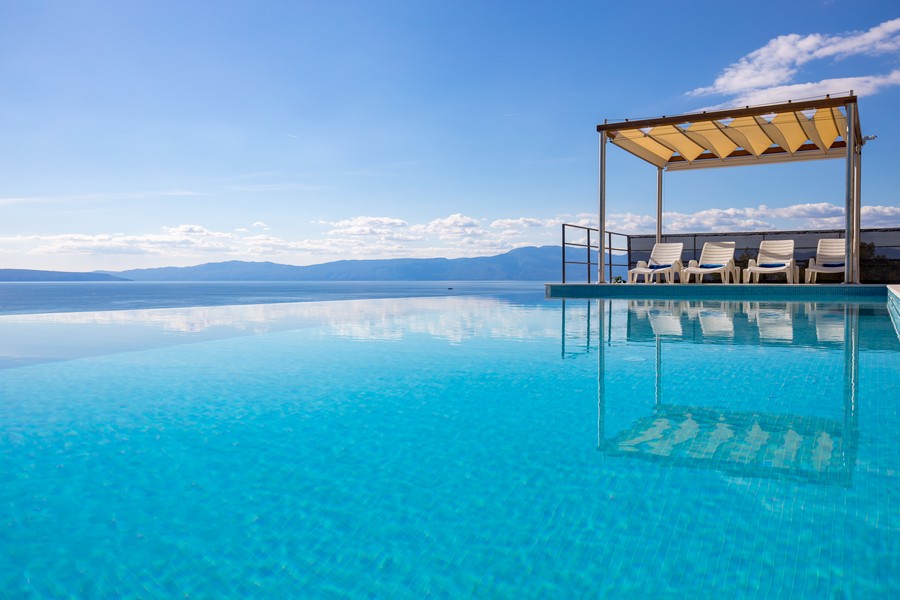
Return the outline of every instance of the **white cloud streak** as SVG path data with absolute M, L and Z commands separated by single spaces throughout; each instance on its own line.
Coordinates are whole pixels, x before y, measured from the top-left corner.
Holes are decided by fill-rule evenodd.
M 866 31 L 857 31 L 836 35 L 815 33 L 807 35 L 789 34 L 776 37 L 760 48 L 748 54 L 726 68 L 714 81 L 712 85 L 698 88 L 687 94 L 693 96 L 723 95 L 732 97 L 731 105 L 751 105 L 853 90 L 858 96 L 871 95 L 887 87 L 900 85 L 900 70 L 894 70 L 889 73 L 852 77 L 824 79 L 816 82 L 793 83 L 801 67 L 817 60 L 830 59 L 838 60 L 859 55 L 871 56 L 900 53 L 900 17 L 882 23 Z
M 839 229 L 845 227 L 844 207 L 826 203 L 806 203 L 782 207 L 769 207 L 765 205 L 743 208 L 707 209 L 693 213 L 663 212 L 664 230 L 668 232 L 703 232 L 824 229 Z M 609 214 L 607 229 L 623 233 L 648 233 L 655 230 L 655 217 L 630 213 Z M 900 226 L 900 207 L 890 206 L 863 206 L 861 210 L 861 225 L 866 228 L 893 227 Z
M 205 193 L 179 189 L 169 190 L 136 192 L 80 194 L 68 195 L 26 196 L 0 198 L 0 206 L 18 204 L 64 203 L 75 201 L 96 201 L 135 200 L 150 199 L 162 197 L 186 197 L 205 196 Z

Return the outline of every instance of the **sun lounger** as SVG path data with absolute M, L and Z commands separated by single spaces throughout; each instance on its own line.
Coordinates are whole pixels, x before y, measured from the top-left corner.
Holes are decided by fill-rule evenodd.
M 810 258 L 808 266 L 805 273 L 805 279 L 806 283 L 816 283 L 816 277 L 818 273 L 843 273 L 846 281 L 845 252 L 846 248 L 844 239 L 830 239 L 821 239 L 818 241 L 816 257 Z
M 683 284 L 689 282 L 691 275 L 695 275 L 697 282 L 702 282 L 703 275 L 710 274 L 719 274 L 723 283 L 735 282 L 735 267 L 733 258 L 735 249 L 735 242 L 706 242 L 703 247 L 699 261 L 691 260 L 688 267 L 681 271 L 680 279 Z
M 673 282 L 675 273 L 680 273 L 683 265 L 681 258 L 684 243 L 656 243 L 653 248 L 649 261 L 638 261 L 636 267 L 628 271 L 628 283 L 637 283 L 638 276 L 643 275 L 645 284 L 655 279 L 661 280 L 663 274 L 669 283 Z
M 799 271 L 794 259 L 794 240 L 763 240 L 760 244 L 757 260 L 751 259 L 743 275 L 743 280 L 745 284 L 750 282 L 752 276 L 753 283 L 758 283 L 760 274 L 767 274 L 784 273 L 788 284 L 799 282 Z

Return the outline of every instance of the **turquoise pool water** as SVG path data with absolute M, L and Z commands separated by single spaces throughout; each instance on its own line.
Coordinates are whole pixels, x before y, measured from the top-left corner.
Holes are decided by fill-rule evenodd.
M 470 296 L 0 316 L 0 589 L 7 598 L 88 597 L 473 597 L 590 598 L 603 597 L 887 598 L 900 596 L 900 341 L 884 304 L 612 300 L 549 301 Z

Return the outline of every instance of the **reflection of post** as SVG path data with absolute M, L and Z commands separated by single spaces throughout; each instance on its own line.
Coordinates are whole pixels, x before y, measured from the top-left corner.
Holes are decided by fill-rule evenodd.
M 658 407 L 661 403 L 661 340 L 659 334 L 655 334 L 656 351 L 655 364 L 655 405 Z
M 586 317 L 586 340 L 585 353 L 589 354 L 590 350 L 591 330 L 591 305 L 592 303 L 588 300 L 586 310 L 587 314 Z
M 857 423 L 859 376 L 859 305 L 850 303 L 844 306 L 844 381 L 845 388 L 844 399 L 844 441 L 847 463 L 851 473 L 856 459 L 856 439 Z
M 563 297 L 561 305 L 561 358 L 565 360 L 566 352 L 566 301 Z
M 598 319 L 599 323 L 598 350 L 598 448 L 602 448 L 604 439 L 605 417 L 604 394 L 604 379 L 605 346 L 603 332 L 605 328 L 605 319 L 604 304 L 609 301 L 603 299 L 598 299 Z

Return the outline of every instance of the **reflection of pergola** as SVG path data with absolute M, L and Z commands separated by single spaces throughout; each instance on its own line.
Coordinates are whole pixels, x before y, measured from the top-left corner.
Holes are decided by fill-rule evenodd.
M 605 239 L 606 185 L 606 141 L 612 143 L 657 167 L 657 242 L 662 239 L 662 172 L 714 167 L 765 164 L 832 158 L 846 158 L 846 258 L 846 282 L 859 283 L 860 192 L 861 150 L 864 140 L 860 132 L 856 96 L 851 92 L 846 96 L 672 116 L 602 124 L 596 127 L 600 137 L 599 214 L 600 241 Z M 599 263 L 598 282 L 605 282 L 602 257 Z
M 806 319 L 794 322 L 794 314 L 802 309 L 798 303 L 629 301 L 625 344 L 607 344 L 605 339 L 612 336 L 612 300 L 598 299 L 598 449 L 608 456 L 634 458 L 666 465 L 718 471 L 742 477 L 765 477 L 850 487 L 858 449 L 860 333 L 860 306 L 856 304 L 833 305 L 810 303 L 803 306 Z M 692 393 L 686 393 L 681 369 L 687 351 L 713 343 L 756 348 L 764 337 L 771 344 L 842 349 L 843 369 L 831 373 L 843 384 L 835 387 L 835 399 L 842 398 L 842 415 L 817 413 L 826 405 L 814 404 L 816 411 L 811 414 L 799 396 L 772 404 L 768 392 L 754 393 L 754 384 L 740 391 L 743 408 L 735 408 L 715 399 L 727 396 L 728 385 L 721 386 L 723 380 L 740 387 L 733 376 L 759 365 L 759 358 L 737 364 L 725 359 L 734 370 L 717 379 L 706 377 L 691 381 Z M 626 396 L 630 404 L 639 405 L 634 390 L 621 393 L 621 386 L 607 387 L 607 381 L 619 367 L 607 359 L 607 353 L 651 341 L 655 341 L 654 398 L 653 409 L 621 426 L 621 403 L 608 414 L 616 414 L 617 427 L 607 426 L 607 407 Z M 780 332 L 763 326 L 762 313 L 782 326 Z M 683 332 L 695 317 L 700 320 L 699 327 Z M 704 311 L 720 323 L 703 323 Z M 715 373 L 717 365 L 713 363 L 704 365 Z

